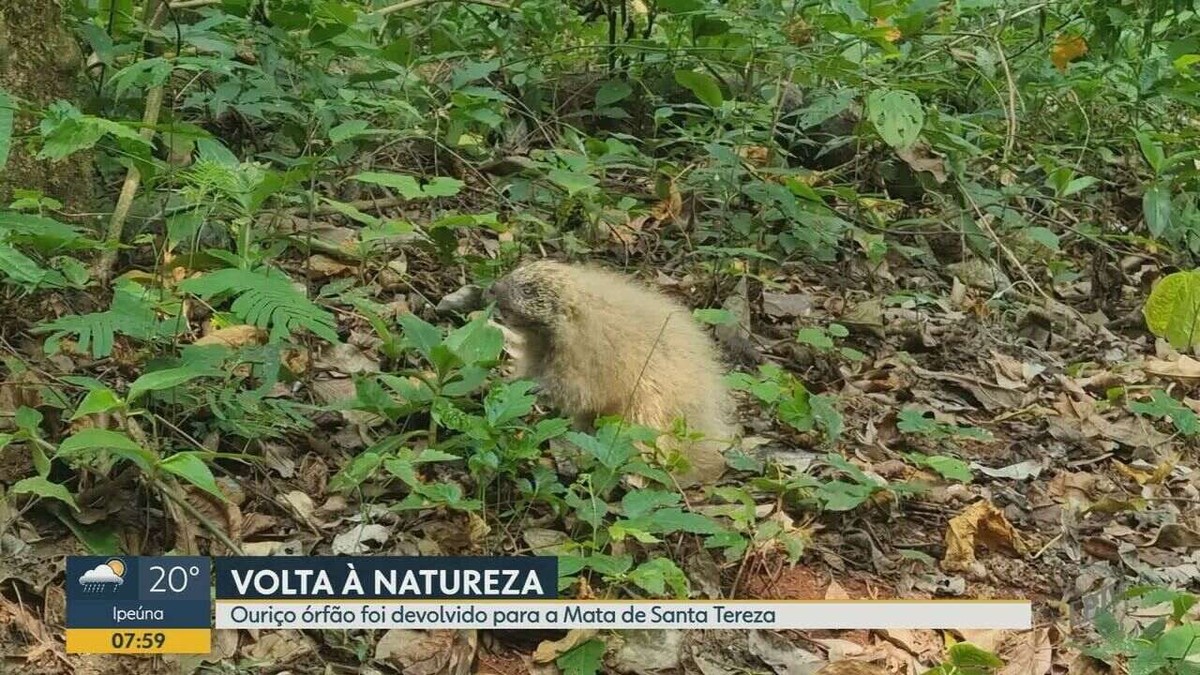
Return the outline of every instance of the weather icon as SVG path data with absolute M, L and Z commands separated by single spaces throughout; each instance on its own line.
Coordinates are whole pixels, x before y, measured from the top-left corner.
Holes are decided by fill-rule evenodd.
M 85 592 L 94 593 L 104 592 L 106 590 L 114 591 L 124 583 L 123 577 L 126 571 L 125 563 L 119 559 L 112 559 L 82 574 L 79 580 L 84 587 Z

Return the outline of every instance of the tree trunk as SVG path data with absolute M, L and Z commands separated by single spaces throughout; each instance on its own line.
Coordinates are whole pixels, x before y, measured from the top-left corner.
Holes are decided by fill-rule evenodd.
M 37 116 L 33 113 L 59 100 L 78 101 L 82 90 L 82 53 L 63 19 L 62 10 L 57 0 L 0 0 L 0 88 L 8 92 L 18 105 L 10 157 L 0 176 L 0 208 L 11 202 L 14 189 L 37 190 L 64 203 L 67 211 L 79 211 L 90 203 L 93 181 L 92 159 L 85 153 L 76 154 L 55 163 L 36 158 L 38 144 L 28 142 L 36 137 Z

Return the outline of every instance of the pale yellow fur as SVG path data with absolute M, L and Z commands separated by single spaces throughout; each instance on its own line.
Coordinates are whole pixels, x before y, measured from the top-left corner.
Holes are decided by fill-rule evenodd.
M 619 415 L 629 421 L 661 431 L 670 431 L 677 418 L 685 419 L 690 430 L 703 434 L 706 440 L 679 448 L 693 467 L 680 477 L 683 483 L 710 482 L 719 477 L 724 465 L 721 453 L 735 435 L 727 393 L 722 380 L 723 371 L 713 342 L 683 305 L 625 276 L 593 267 L 541 261 L 522 266 L 503 281 L 554 289 L 556 317 L 541 317 L 546 323 L 533 326 L 509 325 L 522 341 L 515 374 L 537 380 L 548 400 L 564 413 L 573 417 L 577 428 L 588 428 L 597 416 Z M 542 310 L 525 308 L 532 315 Z

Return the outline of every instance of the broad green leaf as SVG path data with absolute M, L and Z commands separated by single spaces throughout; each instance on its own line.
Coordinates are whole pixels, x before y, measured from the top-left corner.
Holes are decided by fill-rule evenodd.
M 1143 213 L 1148 229 L 1153 237 L 1161 237 L 1171 225 L 1172 211 L 1171 195 L 1169 187 L 1163 183 L 1156 183 L 1145 191 L 1143 198 Z
M 567 190 L 569 195 L 573 195 L 579 192 L 594 188 L 600 181 L 591 175 L 557 169 L 553 169 L 547 174 L 550 180 Z
M 487 421 L 493 428 L 513 421 L 531 412 L 537 397 L 529 393 L 535 384 L 529 381 L 516 381 L 492 389 L 485 398 L 484 407 Z
M 464 184 L 461 180 L 448 177 L 440 176 L 434 178 L 427 183 L 422 189 L 424 195 L 430 197 L 447 197 L 457 195 L 461 190 Z
M 1136 138 L 1143 155 L 1150 167 L 1156 175 L 1161 174 L 1162 169 L 1165 161 L 1165 155 L 1161 145 L 1147 132 L 1137 132 Z
M 216 483 L 213 475 L 209 467 L 197 453 L 189 452 L 180 452 L 166 458 L 159 463 L 160 468 L 179 477 L 223 501 L 228 501 Z
M 1100 182 L 1099 179 L 1091 176 L 1080 176 L 1069 181 L 1063 190 L 1061 196 L 1068 197 L 1076 194 Z
M 35 261 L 14 248 L 0 242 L 0 278 L 6 277 L 26 286 L 33 287 L 44 285 L 54 287 L 65 287 L 65 279 L 56 271 L 43 268 Z
M 834 348 L 834 342 L 824 329 L 813 327 L 801 328 L 797 333 L 796 340 L 803 344 L 807 344 L 821 350 L 826 350 Z
M 504 349 L 504 333 L 481 316 L 446 335 L 445 344 L 466 365 L 489 364 L 500 358 L 500 354 Z
M 656 508 L 673 506 L 679 503 L 680 497 L 678 493 L 648 488 L 628 491 L 622 499 L 622 507 L 625 517 L 630 519 L 639 518 L 649 513 Z
M 79 510 L 72 494 L 64 485 L 54 483 L 43 477 L 37 476 L 23 479 L 16 482 L 9 490 L 10 494 L 33 494 L 43 498 L 53 499 L 64 502 L 75 511 Z
M 953 457 L 937 455 L 923 458 L 922 463 L 937 472 L 946 479 L 966 483 L 970 483 L 973 477 L 968 463 Z
M 737 317 L 730 310 L 712 308 L 693 309 L 693 315 L 696 320 L 706 324 L 717 325 L 733 325 L 737 323 Z
M 686 598 L 688 594 L 688 581 L 686 576 L 683 572 L 673 561 L 666 557 L 655 557 L 640 565 L 629 573 L 629 579 L 641 588 L 654 596 L 661 596 L 665 594 L 669 585 L 673 595 L 678 598 Z
M 873 486 L 849 483 L 842 481 L 831 481 L 820 486 L 817 491 L 817 495 L 824 505 L 825 509 L 831 511 L 849 511 L 866 502 L 876 490 Z
M 603 664 L 603 657 L 607 648 L 606 642 L 593 638 L 568 650 L 555 660 L 555 664 L 564 675 L 594 675 L 600 671 Z
M 55 457 L 66 457 L 89 456 L 96 452 L 107 451 L 117 456 L 132 462 L 144 471 L 151 472 L 157 457 L 154 453 L 142 447 L 123 433 L 97 428 L 90 428 L 79 431 L 61 442 Z
M 627 98 L 632 92 L 632 87 L 626 82 L 622 80 L 612 80 L 603 84 L 597 91 L 595 97 L 595 108 L 606 108 Z
M 415 314 L 409 313 L 400 315 L 397 320 L 400 325 L 407 343 L 418 350 L 426 359 L 431 359 L 434 347 L 441 344 L 443 337 L 441 331 L 436 327 L 423 320 Z
M 1053 251 L 1058 251 L 1060 248 L 1060 241 L 1058 235 L 1047 228 L 1039 226 L 1033 226 L 1023 230 L 1024 235 L 1029 239 Z
M 825 430 L 826 438 L 830 443 L 839 437 L 843 429 L 843 419 L 836 407 L 837 397 L 830 395 L 816 395 L 808 397 L 813 419 Z
M 352 120 L 342 123 L 329 130 L 329 139 L 334 143 L 338 143 L 362 135 L 368 131 L 370 127 L 370 123 L 365 120 Z
M 379 172 L 366 172 L 351 176 L 353 180 L 379 185 L 397 190 L 404 199 L 419 199 L 425 196 L 416 178 L 411 175 Z
M 684 532 L 694 534 L 715 534 L 723 529 L 713 520 L 707 516 L 697 513 L 684 511 L 678 507 L 659 509 L 644 519 L 654 527 L 646 528 L 652 532 L 659 534 L 670 534 L 676 532 Z
M 704 6 L 704 0 L 658 0 L 656 6 L 660 9 L 666 12 L 679 13 L 701 10 Z
M 713 108 L 719 108 L 723 103 L 724 99 L 718 83 L 715 78 L 705 73 L 693 70 L 676 70 L 674 74 L 676 82 L 690 90 L 700 101 Z
M 869 93 L 867 100 L 867 115 L 877 131 L 886 143 L 897 149 L 905 149 L 913 145 L 918 138 L 924 123 L 925 115 L 920 99 L 909 91 L 880 89 Z
M 72 421 L 88 415 L 106 412 L 121 407 L 124 403 L 113 391 L 107 388 L 98 388 L 90 391 L 81 402 L 75 412 L 70 419 Z
M 131 385 L 126 399 L 131 403 L 147 392 L 169 389 L 198 378 L 215 374 L 211 370 L 192 366 L 184 366 L 150 372 L 139 377 Z
M 1174 273 L 1158 281 L 1153 288 L 1143 308 L 1143 312 L 1148 328 L 1154 335 L 1165 338 L 1177 349 L 1185 349 L 1200 342 L 1200 271 L 1195 270 Z

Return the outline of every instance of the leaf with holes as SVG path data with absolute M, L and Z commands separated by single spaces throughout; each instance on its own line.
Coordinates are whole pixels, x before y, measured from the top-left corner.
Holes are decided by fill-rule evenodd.
M 1177 349 L 1185 349 L 1200 342 L 1200 271 L 1194 270 L 1174 273 L 1163 278 L 1155 284 L 1143 308 L 1143 312 L 1148 328 L 1154 335 L 1165 338 Z
M 907 91 L 882 89 L 871 92 L 867 99 L 867 116 L 883 140 L 895 149 L 905 149 L 913 145 L 918 138 L 925 121 L 925 115 L 920 99 L 914 94 Z

